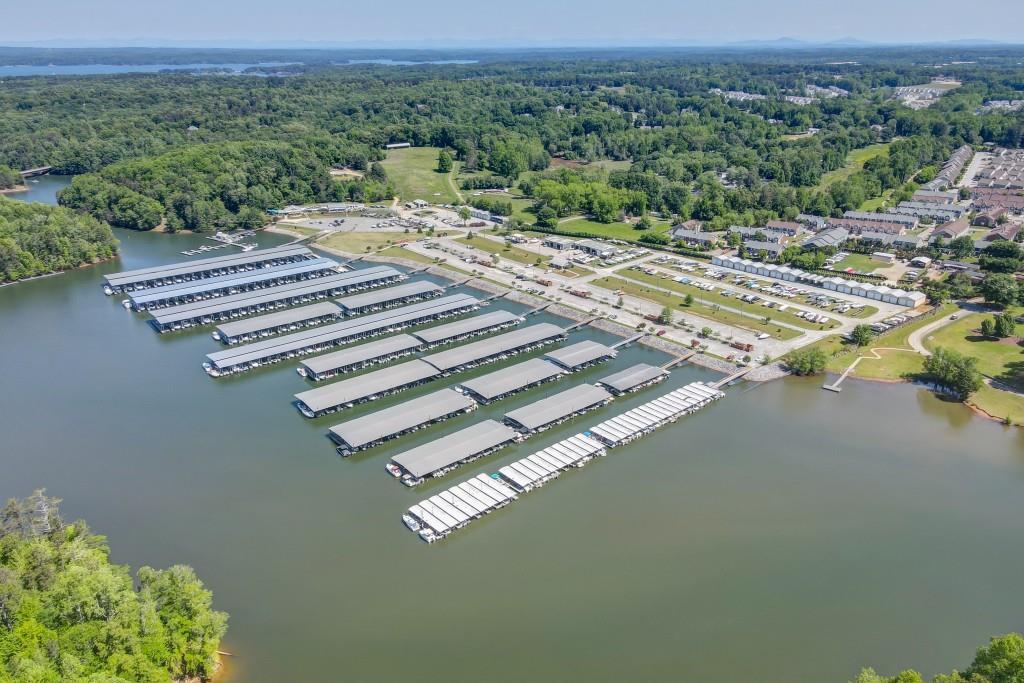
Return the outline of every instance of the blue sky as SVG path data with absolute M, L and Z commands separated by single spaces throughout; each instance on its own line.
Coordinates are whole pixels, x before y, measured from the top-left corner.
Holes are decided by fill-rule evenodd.
M 44 0 L 38 3 L 16 0 L 5 4 L 0 31 L 0 44 L 60 41 L 87 43 L 168 45 L 177 43 L 273 46 L 306 43 L 458 46 L 492 42 L 501 44 L 632 45 L 690 42 L 721 43 L 787 37 L 819 41 L 848 37 L 881 42 L 922 42 L 972 38 L 1024 43 L 1024 0 L 700 0 L 646 0 L 638 3 L 619 0 L 516 0 L 508 3 L 483 0 L 290 0 Z

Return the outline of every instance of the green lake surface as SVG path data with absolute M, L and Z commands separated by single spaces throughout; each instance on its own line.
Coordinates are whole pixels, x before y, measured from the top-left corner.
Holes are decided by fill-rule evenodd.
M 295 361 L 216 381 L 200 369 L 204 354 L 219 349 L 208 329 L 162 336 L 101 291 L 101 274 L 180 260 L 180 251 L 208 242 L 199 237 L 119 232 L 123 254 L 119 261 L 0 289 L 0 497 L 26 496 L 37 486 L 62 499 L 65 516 L 85 518 L 110 540 L 114 561 L 133 565 L 192 564 L 231 618 L 227 641 L 231 681 L 665 681 L 805 683 L 849 680 L 862 665 L 889 672 L 909 666 L 931 673 L 964 665 L 991 635 L 1024 629 L 1024 593 L 1016 587 L 1024 567 L 1024 431 L 985 421 L 917 386 L 847 382 L 841 395 L 821 391 L 821 378 L 734 386 L 713 406 L 571 473 L 431 546 L 404 528 L 399 516 L 408 506 L 469 476 L 497 468 L 684 383 L 719 376 L 691 365 L 674 370 L 670 380 L 410 491 L 383 470 L 389 455 L 636 362 L 664 363 L 668 356 L 641 346 L 628 347 L 617 359 L 351 458 L 339 458 L 324 435 L 330 425 L 503 367 L 492 364 L 323 419 L 305 420 L 291 404 L 293 394 L 310 386 L 295 373 Z M 587 329 L 569 337 L 616 341 L 610 335 Z M 284 239 L 262 234 L 262 248 Z M 532 321 L 567 322 L 544 314 Z

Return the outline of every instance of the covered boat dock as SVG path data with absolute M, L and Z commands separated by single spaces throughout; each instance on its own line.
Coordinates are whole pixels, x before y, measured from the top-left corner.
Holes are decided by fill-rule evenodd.
M 454 342 L 520 324 L 526 319 L 505 310 L 496 310 L 462 320 L 456 321 L 411 333 L 430 347 Z
M 676 421 L 680 417 L 693 413 L 724 396 L 724 393 L 701 382 L 694 382 L 607 420 L 591 428 L 588 434 L 610 447 L 614 448 L 642 437 L 669 423 Z
M 558 378 L 564 376 L 564 371 L 553 364 L 542 359 L 534 358 L 490 373 L 460 384 L 460 389 L 480 403 L 485 405 Z
M 506 413 L 504 417 L 505 423 L 525 434 L 531 434 L 542 431 L 562 422 L 602 406 L 613 400 L 612 394 L 602 388 L 588 384 L 581 384 Z
M 487 455 L 521 439 L 516 431 L 494 420 L 487 419 L 392 457 L 392 462 L 400 468 L 400 475 L 404 484 L 411 486 L 421 483 L 428 476 L 438 477 L 463 464 Z
M 104 276 L 104 291 L 108 294 L 135 291 L 159 286 L 220 276 L 267 266 L 273 266 L 318 258 L 313 252 L 305 246 L 290 245 L 271 249 L 259 250 L 222 256 L 125 271 Z
M 383 310 L 443 295 L 445 289 L 429 281 L 419 280 L 388 288 L 341 298 L 336 300 L 339 306 L 344 310 L 346 315 L 356 315 Z
M 342 311 L 335 303 L 324 301 L 306 306 L 279 311 L 261 316 L 225 323 L 217 327 L 213 336 L 223 343 L 229 345 L 246 342 L 286 332 L 296 331 L 302 328 L 336 321 L 342 317 Z
M 476 402 L 452 389 L 446 388 L 388 408 L 330 427 L 330 437 L 337 445 L 339 454 L 346 456 L 396 438 L 424 427 L 476 409 Z
M 584 340 L 566 347 L 548 352 L 544 357 L 554 363 L 571 372 L 575 372 L 616 357 L 617 352 L 610 347 L 591 340 Z
M 296 394 L 296 405 L 302 414 L 310 418 L 314 418 L 365 402 L 373 400 L 434 379 L 440 374 L 435 368 L 421 360 L 415 359 Z
M 480 474 L 410 507 L 407 514 L 403 515 L 403 521 L 409 529 L 419 534 L 422 539 L 429 543 L 439 539 L 496 509 L 503 507 L 517 498 L 516 493 L 503 482 L 496 478 Z
M 621 395 L 637 391 L 665 380 L 670 373 L 662 368 L 644 363 L 640 363 L 598 380 L 597 384 L 604 387 L 616 395 Z
M 566 336 L 566 330 L 550 323 L 541 323 L 504 333 L 462 346 L 425 356 L 424 360 L 434 366 L 443 373 L 451 373 L 501 359 L 561 340 Z
M 411 354 L 423 347 L 422 342 L 408 334 L 399 334 L 304 360 L 297 369 L 299 374 L 315 382 L 323 381 L 344 373 L 354 371 Z

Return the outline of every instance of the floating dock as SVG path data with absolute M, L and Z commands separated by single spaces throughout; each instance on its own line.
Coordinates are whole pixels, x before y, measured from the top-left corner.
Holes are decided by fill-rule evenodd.
M 613 400 L 613 395 L 604 389 L 590 384 L 580 384 L 543 399 L 506 413 L 504 417 L 505 423 L 524 434 L 535 434 L 568 420 L 605 405 Z
M 337 321 L 342 318 L 342 311 L 336 304 L 324 301 L 301 307 L 283 310 L 261 316 L 225 323 L 217 327 L 213 334 L 214 338 L 227 345 L 248 342 L 283 333 L 297 331 L 303 328 Z
M 441 372 L 448 374 L 502 359 L 564 339 L 566 335 L 565 329 L 549 323 L 539 323 L 491 337 L 462 346 L 425 356 L 423 360 L 431 364 Z
M 475 310 L 480 304 L 479 300 L 469 295 L 457 294 L 388 311 L 346 320 L 326 326 L 208 354 L 203 368 L 212 376 L 220 376 L 250 370 L 265 364 L 312 353 L 324 351 L 361 339 L 392 333 L 411 326 Z
M 452 343 L 478 335 L 517 325 L 525 321 L 523 317 L 504 310 L 496 310 L 484 314 L 418 331 L 415 335 L 429 346 L 435 346 Z
M 445 289 L 428 281 L 416 281 L 385 289 L 349 296 L 336 300 L 338 305 L 344 310 L 346 315 L 356 315 L 384 310 L 442 295 Z
M 309 303 L 335 295 L 382 286 L 401 280 L 406 276 L 391 267 L 374 267 L 323 277 L 307 282 L 299 282 L 197 302 L 164 308 L 153 313 L 152 324 L 160 332 L 172 331 L 258 313 L 268 312 L 293 305 Z
M 617 396 L 634 392 L 661 382 L 669 376 L 669 372 L 661 368 L 644 363 L 640 363 L 598 380 L 597 384 L 604 387 Z
M 455 467 L 485 456 L 520 440 L 521 436 L 515 430 L 494 420 L 488 419 L 392 457 L 387 470 L 408 486 L 414 486 L 424 481 L 427 476 L 435 477 L 442 476 Z
M 517 393 L 560 378 L 566 374 L 563 370 L 551 363 L 544 360 L 534 358 L 496 371 L 465 382 L 459 385 L 459 389 L 484 405 L 500 400 Z
M 477 409 L 477 402 L 453 389 L 443 389 L 411 400 L 331 427 L 329 431 L 330 438 L 337 444 L 339 454 L 346 456 L 396 438 L 419 429 Z
M 279 265 L 318 258 L 308 247 L 293 245 L 281 247 L 247 252 L 120 272 L 104 276 L 104 291 L 108 294 L 136 291 L 154 287 L 225 275 L 257 267 Z
M 547 352 L 543 357 L 570 372 L 575 372 L 617 357 L 617 352 L 612 348 L 591 340 L 584 340 L 566 347 Z
M 305 417 L 314 418 L 365 402 L 375 400 L 410 387 L 429 381 L 440 375 L 437 369 L 422 360 L 416 359 L 395 365 L 296 394 L 296 406 Z
M 317 382 L 332 378 L 340 374 L 354 371 L 409 355 L 423 348 L 423 342 L 409 334 L 399 334 L 307 359 L 301 362 L 297 369 L 300 375 Z
M 592 427 L 588 434 L 612 449 L 640 438 L 681 417 L 692 413 L 723 397 L 724 393 L 701 382 L 694 382 Z
M 148 311 L 250 291 L 259 290 L 294 282 L 301 282 L 346 271 L 336 261 L 326 258 L 317 258 L 294 263 L 254 269 L 221 276 L 157 287 L 130 294 L 128 300 L 130 309 L 138 311 Z

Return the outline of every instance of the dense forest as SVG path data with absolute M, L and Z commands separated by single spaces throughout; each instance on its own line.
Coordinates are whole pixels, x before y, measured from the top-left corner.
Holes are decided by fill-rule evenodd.
M 65 523 L 59 515 L 58 501 L 37 490 L 27 501 L 10 500 L 0 513 L 0 682 L 45 683 L 64 681 L 99 683 L 164 683 L 192 678 L 208 679 L 215 670 L 217 647 L 226 630 L 227 615 L 211 609 L 212 596 L 188 566 L 176 566 L 163 570 L 141 567 L 135 584 L 127 567 L 111 564 L 105 537 L 92 533 L 84 521 Z
M 117 253 L 118 245 L 109 226 L 88 215 L 83 215 L 64 208 L 14 201 L 0 196 L 0 283 L 72 268 L 110 258 Z

